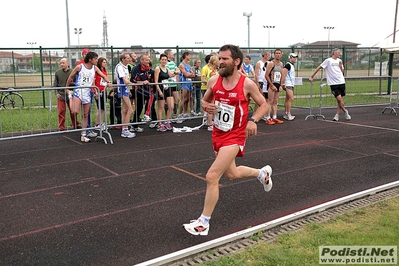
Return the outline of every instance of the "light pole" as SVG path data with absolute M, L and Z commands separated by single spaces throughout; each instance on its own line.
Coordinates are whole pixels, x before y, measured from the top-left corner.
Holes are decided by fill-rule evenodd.
M 35 67 L 34 64 L 34 60 L 33 45 L 37 44 L 35 43 L 37 42 L 27 42 L 28 45 L 31 45 L 32 55 L 32 69 L 34 72 Z
M 250 17 L 252 16 L 252 12 L 249 13 L 245 12 L 244 11 L 243 16 L 246 16 L 247 17 L 248 33 L 248 54 L 250 51 Z
M 270 49 L 270 29 L 274 29 L 276 27 L 274 26 L 266 26 L 264 25 L 263 27 L 268 29 L 268 46 Z
M 80 46 L 80 42 L 79 35 L 82 34 L 82 28 L 74 28 L 75 32 L 76 35 L 77 33 L 78 37 L 78 46 Z
M 334 27 L 332 26 L 326 26 L 323 28 L 328 30 L 328 53 L 330 53 L 329 49 L 330 45 L 330 30 L 334 29 Z

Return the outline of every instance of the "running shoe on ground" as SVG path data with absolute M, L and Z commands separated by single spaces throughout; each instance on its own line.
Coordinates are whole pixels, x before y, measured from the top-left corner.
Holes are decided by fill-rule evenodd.
M 132 132 L 136 132 L 141 133 L 145 130 L 144 129 L 139 127 L 135 128 L 133 127 L 129 130 Z
M 274 121 L 274 120 L 270 118 L 268 119 L 267 119 L 265 123 L 269 125 L 273 125 L 277 123 L 275 122 Z
M 155 128 L 157 125 L 157 123 L 150 123 L 149 126 L 149 128 Z
M 295 119 L 295 116 L 293 116 L 289 114 L 286 114 L 282 117 L 285 119 L 289 121 L 291 121 Z
M 152 121 L 151 117 L 145 114 L 144 115 L 142 119 L 142 121 L 147 122 L 148 122 Z
M 173 127 L 170 122 L 169 122 L 165 123 L 165 125 L 166 129 L 170 131 L 173 130 Z
M 348 110 L 346 110 L 345 115 L 345 119 L 349 121 L 350 119 L 351 121 L 351 116 L 349 114 Z
M 192 109 L 190 113 L 191 115 L 192 116 L 197 116 L 197 113 L 193 110 Z
M 265 191 L 268 192 L 272 189 L 272 185 L 273 186 L 271 177 L 272 173 L 272 168 L 268 165 L 267 165 L 260 169 L 261 173 L 262 171 L 262 176 L 259 181 L 263 184 L 264 188 Z
M 161 124 L 157 126 L 157 131 L 163 132 L 167 131 L 167 129 L 165 125 L 163 124 Z
M 85 142 L 86 143 L 92 141 L 84 134 L 82 134 L 81 137 L 81 142 Z
M 187 232 L 188 232 L 193 235 L 200 235 L 204 236 L 208 235 L 210 224 L 206 225 L 203 224 L 200 219 L 196 220 L 191 220 L 189 224 L 183 224 L 183 226 Z
M 95 132 L 91 130 L 90 129 L 89 133 L 86 134 L 87 137 L 97 137 L 98 134 Z
M 211 125 L 207 127 L 207 131 L 212 132 L 213 130 L 213 125 Z
M 278 119 L 279 118 L 274 118 L 273 121 L 277 124 L 283 124 L 283 121 Z
M 121 135 L 121 137 L 126 138 L 132 138 L 136 137 L 136 134 L 131 132 L 128 130 L 122 130 Z
M 266 115 L 261 118 L 261 119 L 266 122 L 268 119 Z
M 333 119 L 333 121 L 339 121 L 339 115 L 337 114 L 336 113 Z

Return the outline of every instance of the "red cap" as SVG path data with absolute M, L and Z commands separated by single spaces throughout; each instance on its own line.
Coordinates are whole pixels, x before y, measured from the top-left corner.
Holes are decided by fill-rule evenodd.
M 86 48 L 84 49 L 83 49 L 81 53 L 82 53 L 82 57 L 85 53 L 86 54 L 91 51 L 89 50 L 91 49 Z

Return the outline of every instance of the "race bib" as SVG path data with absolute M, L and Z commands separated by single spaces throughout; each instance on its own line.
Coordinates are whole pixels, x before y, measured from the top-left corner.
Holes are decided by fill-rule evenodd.
M 102 78 L 101 77 L 100 85 L 103 86 L 107 86 L 107 82 Z
M 274 72 L 273 81 L 273 83 L 280 83 L 281 77 L 281 72 Z
M 214 117 L 214 123 L 215 127 L 225 132 L 229 131 L 233 128 L 235 112 L 235 107 L 227 104 L 222 103 L 218 101 L 214 101 L 217 107 L 217 112 Z
M 165 79 L 166 80 L 162 80 L 163 89 L 165 90 L 169 89 L 169 81 Z

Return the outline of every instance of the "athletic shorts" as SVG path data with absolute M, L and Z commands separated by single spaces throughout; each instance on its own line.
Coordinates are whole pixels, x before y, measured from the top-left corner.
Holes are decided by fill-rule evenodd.
M 185 89 L 189 91 L 193 91 L 193 85 L 191 84 L 181 84 L 181 89 Z
M 163 91 L 163 97 L 160 97 L 158 91 L 157 94 L 157 99 L 160 100 L 164 100 L 169 97 L 172 97 L 172 93 L 170 88 L 169 88 Z
M 176 86 L 170 86 L 170 88 L 172 92 L 177 91 L 178 91 L 178 87 Z
M 263 92 L 263 95 L 266 100 L 268 99 L 268 92 Z
M 292 86 L 287 86 L 285 87 L 286 89 L 284 90 L 288 89 L 294 91 L 294 87 Z
M 335 98 L 339 96 L 340 94 L 342 97 L 346 95 L 346 89 L 345 82 L 344 84 L 334 85 L 330 85 L 331 91 Z
M 75 88 L 73 93 L 73 97 L 76 97 L 80 99 L 82 104 L 90 104 L 92 100 L 91 93 L 91 88 Z
M 122 98 L 122 96 L 129 97 L 129 94 L 130 88 L 126 86 L 119 86 L 118 89 L 118 98 Z
M 98 94 L 98 98 L 96 100 L 97 108 L 101 110 L 105 110 L 106 98 L 106 92 L 104 91 L 100 91 Z M 99 104 L 99 100 L 101 103 L 101 109 L 99 105 Z
M 214 151 L 216 154 L 218 153 L 220 149 L 222 149 L 226 147 L 237 146 L 237 145 L 239 146 L 239 150 L 236 156 L 237 157 L 242 157 L 244 156 L 245 148 L 245 140 L 241 145 L 237 143 L 237 141 L 234 142 L 230 141 L 220 141 L 212 140 L 212 143 Z

